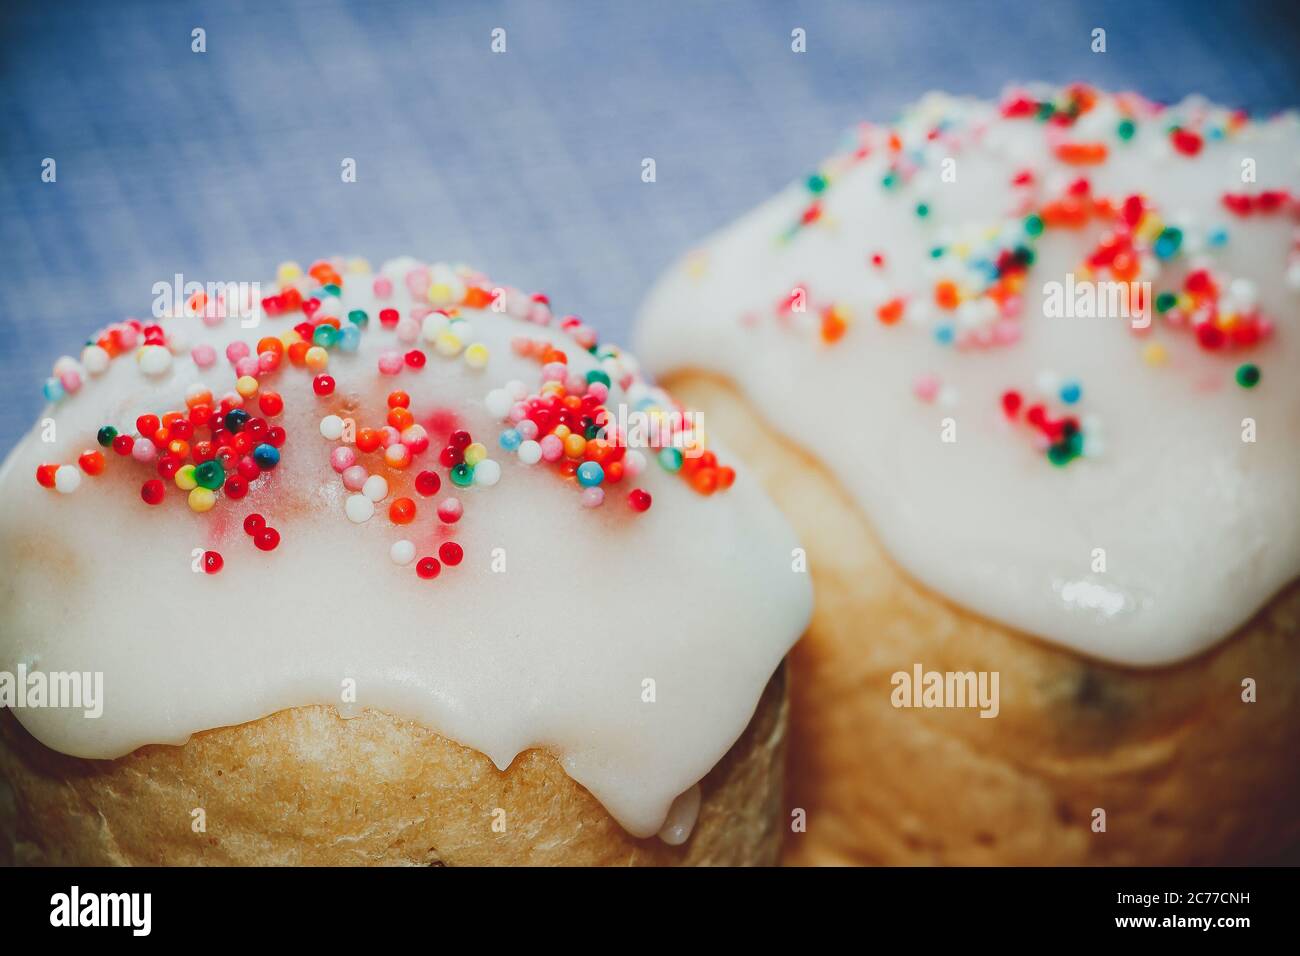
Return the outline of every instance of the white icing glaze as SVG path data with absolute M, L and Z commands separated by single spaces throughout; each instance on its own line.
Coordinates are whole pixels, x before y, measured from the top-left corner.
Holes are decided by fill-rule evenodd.
M 187 341 L 164 374 L 148 379 L 127 354 L 46 413 L 56 422 L 57 440 L 46 445 L 34 429 L 0 470 L 0 554 L 7 572 L 0 586 L 0 670 L 103 671 L 106 702 L 99 720 L 69 709 L 17 709 L 18 719 L 44 744 L 72 755 L 109 759 L 150 743 L 183 744 L 194 732 L 249 721 L 288 707 L 326 702 L 348 717 L 370 707 L 416 721 L 488 756 L 503 770 L 525 748 L 546 748 L 634 835 L 659 832 L 676 797 L 689 791 L 742 733 L 773 670 L 808 622 L 811 598 L 807 578 L 791 572 L 792 531 L 743 470 L 731 490 L 705 498 L 652 462 L 641 477 L 613 486 L 603 507 L 583 509 L 576 488 L 548 465 L 526 466 L 496 442 L 503 425 L 484 408 L 485 394 L 513 379 L 537 388 L 540 365 L 511 352 L 512 335 L 550 339 L 584 373 L 598 362 L 560 331 L 489 311 L 461 310 L 491 354 L 483 370 L 426 348 L 428 365 L 392 377 L 377 373 L 378 353 L 403 346 L 376 320 L 380 308 L 394 305 L 405 315 L 413 300 L 401 278 L 415 263 L 405 259 L 385 266 L 397 289 L 390 300 L 376 301 L 369 276 L 349 276 L 337 315 L 364 308 L 371 320 L 356 354 L 330 353 L 336 394 L 318 399 L 306 370 L 283 367 L 265 381 L 286 400 L 279 423 L 289 431 L 280 464 L 240 502 L 223 497 L 207 514 L 193 514 L 170 481 L 165 505 L 149 508 L 138 491 L 154 469 L 108 452 L 108 470 L 67 496 L 40 487 L 32 477 L 40 462 L 74 462 L 104 423 L 133 434 L 136 416 L 182 408 L 185 388 L 199 381 L 221 397 L 235 381 L 223 347 L 236 338 L 251 344 L 302 319 L 268 318 L 247 331 L 230 318 L 212 329 L 191 318 L 163 322 Z M 403 477 L 361 454 L 370 469 L 388 474 L 394 487 L 370 520 L 355 525 L 344 516 L 347 492 L 328 460 L 335 443 L 321 437 L 320 420 L 331 413 L 355 415 L 358 426 L 382 424 L 390 390 L 406 390 L 420 421 L 435 409 L 451 409 L 502 468 L 497 486 L 455 489 L 436 462 L 439 438 Z M 407 538 L 431 556 L 445 537 L 464 545 L 465 561 L 429 582 L 389 558 L 393 542 Z M 243 516 L 258 510 L 283 536 L 277 551 L 261 553 L 242 529 Z M 464 516 L 448 535 L 440 532 L 433 505 L 451 494 L 465 503 Z M 389 521 L 386 507 L 398 493 L 418 501 L 417 521 L 399 528 Z M 437 470 L 444 482 L 436 498 L 420 498 L 410 484 L 422 467 Z M 219 574 L 193 573 L 191 551 L 215 548 L 226 560 Z M 188 349 L 212 343 L 220 356 L 209 370 L 197 369 Z M 639 485 L 655 496 L 651 510 L 637 515 L 624 500 Z M 344 679 L 356 681 L 357 703 L 340 698 Z M 684 840 L 690 824 L 679 818 L 669 828 Z M 644 701 L 646 680 L 654 680 L 654 702 Z M 492 571 L 493 556 L 506 561 L 504 574 Z
M 1297 271 L 1290 215 L 1235 217 L 1220 204 L 1224 191 L 1300 190 L 1300 126 L 1294 113 L 1249 126 L 1190 157 L 1175 153 L 1165 132 L 1173 116 L 1222 116 L 1202 100 L 1189 100 L 1160 117 L 1142 117 L 1130 143 L 1114 135 L 1121 116 L 1108 98 L 1065 133 L 1068 140 L 1108 142 L 1111 156 L 1102 166 L 1069 166 L 1052 156 L 1044 125 L 1032 119 L 1002 120 L 996 105 L 932 94 L 903 120 L 907 150 L 941 119 L 953 120 L 955 132 L 924 146 L 924 161 L 910 182 L 892 190 L 881 188 L 888 162 L 883 129 L 867 133 L 873 152 L 860 162 L 837 165 L 820 221 L 779 242 L 811 200 L 805 184 L 795 184 L 707 241 L 661 279 L 642 310 L 637 351 L 651 372 L 698 368 L 731 376 L 770 423 L 817 454 L 861 505 L 892 555 L 923 583 L 979 613 L 1089 655 L 1130 665 L 1158 665 L 1188 658 L 1231 633 L 1300 572 L 1300 330 L 1297 326 Z M 1013 174 L 1024 167 L 1039 173 L 1038 199 L 1054 197 L 1079 175 L 1090 178 L 1094 196 L 1146 195 L 1167 222 L 1183 227 L 1188 253 L 1170 261 L 1154 280 L 1154 292 L 1180 287 L 1191 261 L 1252 282 L 1277 331 L 1265 343 L 1224 355 L 1200 349 L 1189 329 L 1169 329 L 1161 318 L 1139 339 L 1123 318 L 1046 318 L 1043 285 L 1077 271 L 1103 230 L 1048 230 L 1028 274 L 1018 344 L 962 351 L 934 340 L 941 315 L 930 290 L 945 266 L 930 259 L 930 248 L 1008 221 L 1018 209 Z M 1078 414 L 1096 417 L 1085 456 L 1057 469 L 1002 412 L 1000 396 L 1014 387 L 1030 400 L 1044 371 L 1083 384 Z M 805 315 L 777 318 L 775 305 L 801 286 L 815 304 L 836 303 L 853 318 L 843 339 L 828 347 Z M 909 296 L 903 321 L 887 326 L 876 319 L 877 307 L 896 296 Z M 1234 368 L 1247 361 L 1259 364 L 1263 382 L 1249 392 L 1233 383 Z M 930 403 L 913 395 L 916 378 L 936 375 L 939 395 Z M 1217 225 L 1230 231 L 1227 245 L 1212 252 L 1196 248 Z M 1150 368 L 1142 356 L 1149 341 L 1167 349 L 1167 364 Z M 1242 159 L 1253 159 L 1258 182 L 1242 185 Z M 941 442 L 941 420 L 955 420 L 957 442 Z M 1243 418 L 1256 421 L 1258 441 L 1242 442 Z M 956 182 L 941 181 L 945 157 L 955 158 Z M 1092 570 L 1097 548 L 1105 549 L 1105 573 Z M 875 251 L 885 254 L 883 269 L 868 262 Z M 923 200 L 932 210 L 924 220 L 914 210 Z

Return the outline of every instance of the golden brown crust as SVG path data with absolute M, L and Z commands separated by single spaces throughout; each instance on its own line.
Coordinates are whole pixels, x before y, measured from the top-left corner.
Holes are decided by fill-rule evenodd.
M 785 858 L 792 863 L 982 864 L 1193 864 L 1295 859 L 1300 845 L 1300 666 L 1300 584 L 1291 585 L 1233 637 L 1190 662 L 1158 670 L 1130 670 L 1097 663 L 968 613 L 918 584 L 890 561 L 862 514 L 823 465 L 763 424 L 731 384 L 706 374 L 684 373 L 665 383 L 679 399 L 707 414 L 711 431 L 746 460 L 790 519 L 806 548 L 816 596 L 813 624 L 791 657 L 792 720 L 789 804 L 807 811 L 807 832 L 790 836 Z M 999 671 L 1001 710 L 996 719 L 980 719 L 974 710 L 894 709 L 890 676 L 918 663 L 928 671 Z M 1258 702 L 1243 703 L 1243 679 L 1257 681 Z M 1106 833 L 1092 832 L 1093 811 L 1106 810 Z
M 553 755 L 536 749 L 521 754 L 503 774 L 484 756 L 417 725 L 372 710 L 347 721 L 323 705 L 286 710 L 250 723 L 196 734 L 185 746 L 147 746 L 114 761 L 90 761 L 55 753 L 34 740 L 8 711 L 0 713 L 0 864 L 59 865 L 770 865 L 777 861 L 781 840 L 781 791 L 788 707 L 784 665 L 771 679 L 744 734 L 701 783 L 701 814 L 691 839 L 681 848 L 629 836 L 585 789 L 566 775 Z M 195 809 L 203 809 L 206 832 L 193 831 Z M 504 832 L 492 826 L 504 810 Z

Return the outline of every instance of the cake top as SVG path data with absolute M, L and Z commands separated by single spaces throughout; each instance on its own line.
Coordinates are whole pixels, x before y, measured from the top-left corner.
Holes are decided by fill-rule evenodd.
M 861 503 L 893 555 L 924 583 L 992 618 L 1098 657 L 1131 664 L 1161 664 L 1192 655 L 1230 633 L 1300 570 L 1295 443 L 1300 425 L 1294 322 L 1300 278 L 1300 127 L 1293 112 L 1261 121 L 1193 97 L 1173 107 L 1077 85 L 1013 89 L 997 103 L 930 94 L 888 127 L 864 123 L 816 170 L 688 255 L 656 289 L 643 312 L 640 352 L 654 371 L 701 366 L 733 377 L 771 420 L 822 457 Z
M 0 667 L 104 673 L 106 704 L 101 718 L 55 709 L 17 711 L 27 728 L 56 750 L 104 758 L 303 704 L 334 703 L 345 713 L 368 706 L 417 721 L 507 765 L 526 747 L 546 747 L 635 834 L 654 834 L 677 796 L 702 777 L 742 732 L 768 678 L 807 622 L 811 600 L 806 576 L 792 571 L 793 533 L 760 491 L 710 446 L 702 421 L 642 378 L 632 355 L 605 343 L 577 316 L 555 316 L 546 297 L 496 285 L 472 269 L 401 259 L 373 273 L 363 261 L 322 260 L 305 271 L 286 263 L 268 286 L 159 283 L 152 320 L 116 322 L 90 338 L 78 357 L 60 358 L 44 388 L 52 405 L 0 471 L 0 548 L 19 570 L 0 596 Z

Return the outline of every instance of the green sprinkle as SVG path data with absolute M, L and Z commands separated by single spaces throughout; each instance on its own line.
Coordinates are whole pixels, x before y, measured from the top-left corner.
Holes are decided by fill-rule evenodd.
M 1155 300 L 1155 306 L 1157 311 L 1162 314 L 1167 312 L 1175 306 L 1177 301 L 1176 294 L 1169 292 L 1163 292 L 1158 294 Z
M 326 325 L 317 326 L 312 335 L 312 340 L 314 344 L 326 348 L 330 348 L 337 343 L 339 333 L 332 325 Z
M 453 484 L 459 487 L 468 487 L 473 481 L 473 468 L 462 461 L 450 470 L 450 478 Z
M 1118 125 L 1117 130 L 1117 134 L 1121 140 L 1127 141 L 1131 139 L 1136 131 L 1136 124 L 1130 119 L 1122 119 Z
M 1235 375 L 1237 383 L 1243 388 L 1249 389 L 1253 388 L 1259 383 L 1261 376 L 1260 368 L 1252 363 L 1247 363 L 1240 366 L 1236 371 Z
M 363 310 L 357 309 L 349 312 L 347 317 L 351 323 L 364 328 L 368 323 L 368 314 Z
M 98 444 L 104 447 L 110 447 L 118 434 L 117 430 L 111 426 L 104 426 L 98 430 L 97 437 Z
M 1041 217 L 1035 214 L 1031 214 L 1024 220 L 1024 228 L 1026 233 L 1031 236 L 1036 236 L 1041 235 L 1044 229 L 1044 223 Z
M 814 173 L 807 178 L 806 185 L 809 191 L 814 194 L 819 194 L 824 191 L 827 185 L 827 181 L 824 176 L 818 173 Z
M 1036 118 L 1043 121 L 1050 119 L 1056 112 L 1055 106 L 1049 102 L 1044 102 L 1038 105 Z
M 933 259 L 938 259 L 943 257 L 945 253 L 944 247 L 935 247 L 930 250 L 930 257 Z
M 602 370 L 598 369 L 593 369 L 587 373 L 586 380 L 589 385 L 598 382 L 608 387 L 611 385 L 611 380 L 608 374 Z
M 224 468 L 217 460 L 211 459 L 199 464 L 195 469 L 194 477 L 199 486 L 212 490 L 217 490 L 223 485 L 225 478 Z
M 1071 445 L 1067 442 L 1059 442 L 1049 446 L 1047 454 L 1049 461 L 1054 465 L 1058 467 L 1062 467 L 1068 464 L 1076 455 Z
M 920 218 L 926 218 L 930 212 L 930 206 L 926 203 L 922 202 L 917 204 L 915 208 L 916 215 Z
M 664 448 L 659 452 L 658 459 L 662 467 L 669 472 L 676 472 L 681 469 L 683 457 L 681 451 L 675 448 Z
M 889 171 L 882 179 L 882 184 L 885 189 L 892 189 L 897 183 L 897 176 L 893 171 Z

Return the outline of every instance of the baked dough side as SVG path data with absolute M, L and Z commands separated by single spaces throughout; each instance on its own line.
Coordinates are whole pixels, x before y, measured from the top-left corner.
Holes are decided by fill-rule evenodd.
M 1297 861 L 1300 850 L 1300 582 L 1287 587 L 1234 636 L 1186 664 L 1154 670 L 1130 670 L 1093 661 L 971 614 L 922 586 L 895 565 L 876 539 L 869 523 L 823 464 L 764 424 L 731 382 L 687 370 L 664 382 L 677 398 L 706 415 L 711 431 L 747 462 L 794 525 L 806 549 L 815 592 L 814 620 L 791 660 L 792 722 L 787 800 L 807 813 L 807 831 L 788 838 L 785 859 L 794 864 L 1153 865 Z M 920 663 L 925 671 L 998 671 L 1000 713 L 985 720 L 973 709 L 894 708 L 891 675 Z M 1242 702 L 1244 679 L 1257 682 L 1257 703 Z M 1094 810 L 1105 810 L 1105 832 L 1093 832 Z
M 484 756 L 413 723 L 371 710 L 346 721 L 332 708 L 316 706 L 289 709 L 249 723 L 196 734 L 185 746 L 149 745 L 114 761 L 84 760 L 53 752 L 31 737 L 8 711 L 0 712 L 0 865 L 771 865 L 777 861 L 782 838 L 781 795 L 788 707 L 784 664 L 768 684 L 746 731 L 701 783 L 700 820 L 684 846 L 631 837 L 545 750 L 527 750 L 503 773 Z M 202 808 L 206 832 L 195 832 L 193 810 Z

